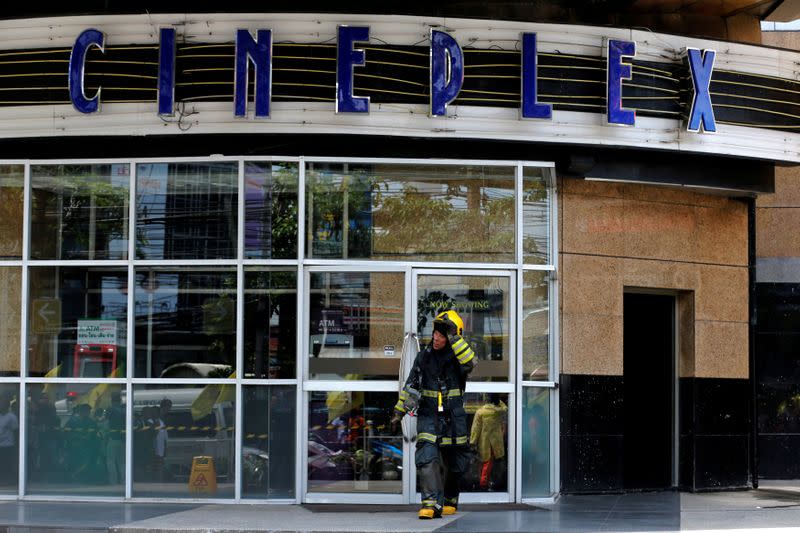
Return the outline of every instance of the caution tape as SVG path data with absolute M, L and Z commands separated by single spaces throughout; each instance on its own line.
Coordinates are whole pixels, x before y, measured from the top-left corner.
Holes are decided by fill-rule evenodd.
M 224 427 L 220 426 L 142 426 L 140 427 L 135 427 L 133 431 L 138 432 L 164 430 L 176 432 L 187 431 L 235 431 L 235 426 Z M 43 429 L 33 428 L 34 430 L 42 432 L 51 431 L 59 431 L 79 433 L 81 432 L 107 434 L 120 433 L 126 433 L 126 429 L 106 429 L 84 428 L 56 427 Z
M 345 429 L 354 430 L 364 429 L 371 428 L 380 430 L 385 429 L 390 426 L 383 424 L 384 425 L 365 424 L 363 425 L 350 425 L 345 427 Z M 327 425 L 318 425 L 310 427 L 310 430 L 316 431 L 317 430 L 326 429 L 330 430 L 342 428 L 342 426 L 337 426 L 329 424 Z

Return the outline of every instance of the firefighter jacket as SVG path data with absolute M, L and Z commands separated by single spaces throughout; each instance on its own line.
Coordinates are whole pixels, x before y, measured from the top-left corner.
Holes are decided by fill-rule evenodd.
M 470 445 L 476 445 L 480 461 L 484 463 L 493 458 L 500 459 L 504 457 L 505 453 L 504 437 L 508 410 L 505 404 L 496 405 L 488 403 L 477 410 L 474 417 L 470 437 Z
M 453 335 L 447 345 L 441 350 L 434 350 L 430 345 L 418 353 L 411 371 L 395 407 L 400 416 L 407 412 L 407 401 L 410 395 L 409 391 L 418 391 L 420 396 L 417 414 L 417 438 L 419 443 L 428 442 L 444 446 L 451 445 L 468 445 L 467 416 L 464 407 L 464 392 L 467 376 L 473 369 L 475 362 L 475 354 L 467 342 L 461 336 Z

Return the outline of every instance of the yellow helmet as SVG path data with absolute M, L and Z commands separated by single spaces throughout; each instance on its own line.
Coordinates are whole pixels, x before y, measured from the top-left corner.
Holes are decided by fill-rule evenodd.
M 441 320 L 448 319 L 453 322 L 457 326 L 457 335 L 463 335 L 463 328 L 464 324 L 462 318 L 453 310 L 449 310 L 443 312 L 436 316 L 435 320 Z

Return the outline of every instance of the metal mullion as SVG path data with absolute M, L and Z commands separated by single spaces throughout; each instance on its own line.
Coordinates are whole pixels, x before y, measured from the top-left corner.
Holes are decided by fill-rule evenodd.
M 279 266 L 296 267 L 298 263 L 298 261 L 294 259 L 290 259 L 286 260 L 282 259 L 243 259 L 243 264 L 246 266 L 262 266 L 277 267 Z
M 236 400 L 236 404 L 234 412 L 235 416 L 234 449 L 234 467 L 233 471 L 235 476 L 234 485 L 234 502 L 241 502 L 242 482 L 241 462 L 243 433 L 242 422 L 243 418 L 242 413 L 244 407 L 242 403 L 243 393 L 243 387 L 237 372 L 237 380 L 235 394 Z
M 17 376 L 18 377 L 0 377 L 0 383 L 19 383 L 21 379 Z
M 523 170 L 522 163 L 518 161 L 515 171 L 515 203 L 516 207 L 515 220 L 515 255 L 518 268 L 524 263 L 523 258 L 523 238 L 524 228 L 523 205 Z
M 128 233 L 128 262 L 132 261 L 136 256 L 136 235 L 137 217 L 136 206 L 137 176 L 137 164 L 130 160 L 129 177 L 129 197 L 128 216 L 129 220 Z
M 23 260 L 19 259 L 10 260 L 8 259 L 2 259 L 4 260 L 0 260 L 0 266 L 5 267 L 22 267 L 25 263 Z
M 240 156 L 227 156 L 219 155 L 217 156 L 193 156 L 171 157 L 151 157 L 117 158 L 35 158 L 19 161 L 22 162 L 29 162 L 32 164 L 40 164 L 44 165 L 53 164 L 85 164 L 89 165 L 112 164 L 116 164 L 130 162 L 149 164 L 150 163 L 166 163 L 175 162 L 179 163 L 194 162 L 205 162 L 236 161 L 240 159 Z
M 466 276 L 489 277 L 497 277 L 512 278 L 512 272 L 516 269 L 515 265 L 508 268 L 510 269 L 496 270 L 491 270 L 477 271 L 473 270 L 463 271 L 451 271 L 439 269 L 421 268 L 415 268 L 415 273 L 418 275 L 435 276 Z
M 133 497 L 133 386 L 129 378 L 125 384 L 125 499 L 128 500 Z
M 138 260 L 133 261 L 134 266 L 141 267 L 159 267 L 160 270 L 164 270 L 177 267 L 196 267 L 219 266 L 236 266 L 238 263 L 236 257 L 229 259 L 216 259 L 194 260 L 183 259 L 173 260 L 160 260 L 156 259 Z
M 512 394 L 514 391 L 514 384 L 507 382 L 486 382 L 468 381 L 466 384 L 466 389 L 465 394 L 482 393 L 503 393 Z
M 375 505 L 379 504 L 384 505 L 396 505 L 401 495 L 397 493 L 365 493 L 343 492 L 313 492 L 308 494 L 306 499 L 306 503 L 319 504 L 354 504 Z
M 553 381 L 522 381 L 521 383 L 523 387 L 529 387 L 553 389 L 557 388 L 557 383 Z
M 518 292 L 522 287 L 517 283 L 520 271 L 512 272 L 508 275 L 509 293 L 509 315 L 508 319 L 509 327 L 509 383 L 514 384 L 520 379 L 521 375 L 518 370 L 519 355 L 521 348 L 521 344 L 516 336 L 520 335 L 522 328 L 518 326 L 517 311 L 521 301 Z
M 296 405 L 296 439 L 295 448 L 297 456 L 295 462 L 295 483 L 296 503 L 298 504 L 307 502 L 307 468 L 303 467 L 307 465 L 308 457 L 308 451 L 306 442 L 307 438 L 307 418 L 308 402 L 306 394 L 301 381 L 297 384 Z
M 238 503 L 248 505 L 265 505 L 284 506 L 294 504 L 296 503 L 296 499 L 292 498 L 278 498 L 274 499 L 252 498 L 249 497 Z M 219 502 L 223 504 L 236 505 L 237 502 L 230 500 Z M 154 502 L 164 502 L 164 500 L 153 499 Z M 178 500 L 170 499 L 169 503 L 175 502 Z M 140 501 L 138 498 L 136 502 Z
M 524 250 L 523 246 L 524 228 L 524 205 L 523 201 L 524 185 L 524 168 L 522 162 L 518 162 L 516 167 L 515 180 L 515 240 L 517 269 L 516 270 L 515 304 L 513 310 L 515 330 L 514 371 L 514 393 L 513 411 L 509 415 L 513 415 L 513 424 L 509 424 L 515 430 L 515 437 L 522 434 L 522 404 L 523 400 L 522 387 L 524 350 L 522 335 L 523 305 L 524 297 L 522 293 L 524 289 L 523 269 L 524 263 Z M 522 494 L 522 446 L 517 445 L 514 439 L 508 438 L 509 446 L 514 445 L 514 450 L 509 450 L 509 456 L 514 458 L 514 481 L 509 480 L 508 486 L 511 491 L 513 487 L 512 501 L 521 502 Z M 510 467 L 507 472 L 511 473 L 512 469 Z
M 560 363 L 559 347 L 560 317 L 558 311 L 558 289 L 559 285 L 558 266 L 559 235 L 558 228 L 558 207 L 557 180 L 553 171 L 551 180 L 552 184 L 550 191 L 550 212 L 551 222 L 550 226 L 551 240 L 549 247 L 551 264 L 554 268 L 550 276 L 548 303 L 550 317 L 551 337 L 549 344 L 550 348 L 550 361 L 549 370 L 551 379 L 556 382 L 558 377 L 554 377 L 554 373 L 558 371 Z
M 550 263 L 556 268 L 550 276 L 549 298 L 548 305 L 550 312 L 551 339 L 549 339 L 550 353 L 549 375 L 555 385 L 549 393 L 550 409 L 550 493 L 554 495 L 558 494 L 560 483 L 560 407 L 559 402 L 560 392 L 557 386 L 560 369 L 560 325 L 559 302 L 559 278 L 558 274 L 559 252 L 558 183 L 555 168 L 551 168 L 550 175 L 551 185 L 549 189 L 551 225 L 550 224 L 551 240 L 549 245 L 550 257 Z
M 27 464 L 26 460 L 27 456 L 27 401 L 27 393 L 25 381 L 24 380 L 19 383 L 19 407 L 20 417 L 19 421 L 18 478 L 18 488 L 17 494 L 20 499 L 25 495 L 27 471 Z
M 154 163 L 187 163 L 218 162 L 234 162 L 239 160 L 241 156 L 231 155 L 227 156 L 219 154 L 220 155 L 202 156 L 163 157 L 148 157 L 136 158 L 137 163 L 149 164 Z
M 130 161 L 129 178 L 129 197 L 128 216 L 129 220 L 128 231 L 128 283 L 127 306 L 127 336 L 125 390 L 125 481 L 124 496 L 126 500 L 132 498 L 133 492 L 133 424 L 134 411 L 133 406 L 133 391 L 132 378 L 134 377 L 135 359 L 135 292 L 136 274 L 133 260 L 136 256 L 136 235 L 137 217 L 136 213 L 137 165 L 136 161 Z
M 150 161 L 138 158 L 57 158 L 53 159 L 45 158 L 33 158 L 26 161 L 33 165 L 74 164 L 98 165 L 105 164 L 116 164 L 128 162 L 132 160 L 144 162 Z
M 28 261 L 29 266 L 48 267 L 105 267 L 111 268 L 116 267 L 125 267 L 129 264 L 127 260 L 105 260 L 101 261 L 95 260 L 32 260 Z
M 244 233 L 245 225 L 245 194 L 244 190 L 245 184 L 244 172 L 245 174 L 244 163 L 241 159 L 238 163 L 237 199 L 238 203 L 237 208 L 237 253 L 236 257 L 238 266 L 242 264 L 242 261 L 245 257 L 244 249 L 245 243 Z
M 520 375 L 519 371 L 521 344 L 518 338 L 521 334 L 518 310 L 521 300 L 520 296 L 521 286 L 518 282 L 519 272 L 518 268 L 508 277 L 510 298 L 509 305 L 509 383 L 510 387 L 507 420 L 509 434 L 507 456 L 511 458 L 516 458 L 517 450 L 522 447 L 518 445 L 519 425 L 510 422 L 517 419 L 520 409 L 518 408 L 520 395 L 518 395 Z M 513 465 L 507 466 L 507 501 L 518 501 L 519 493 L 516 489 L 517 483 L 520 477 L 520 464 L 515 460 Z M 518 256 L 518 265 L 522 256 Z
M 217 498 L 206 498 L 154 497 L 134 497 L 134 503 L 183 504 L 216 505 L 234 505 L 237 503 L 231 498 L 227 499 Z M 125 502 L 124 497 L 109 498 L 111 497 L 67 496 L 53 496 L 43 495 L 41 496 L 30 496 L 25 499 L 28 501 L 60 501 L 80 503 L 118 503 Z
M 291 156 L 269 155 L 263 155 L 259 156 L 257 155 L 255 156 L 239 156 L 238 159 L 247 162 L 253 161 L 256 162 L 298 162 L 302 160 L 302 156 Z
M 521 266 L 523 271 L 541 271 L 553 272 L 557 269 L 554 265 L 550 264 L 537 265 L 533 264 L 526 264 Z
M 295 465 L 295 503 L 300 504 L 305 500 L 306 481 L 306 470 L 303 466 L 307 464 L 306 425 L 306 404 L 303 383 L 306 373 L 305 334 L 307 330 L 307 301 L 305 287 L 307 274 L 304 270 L 302 263 L 298 261 L 296 278 L 297 292 L 296 296 L 297 320 L 299 325 L 296 336 L 295 373 L 296 384 L 295 393 L 295 452 L 296 456 Z M 301 224 L 298 228 L 298 258 L 304 253 L 300 244 L 303 240 L 303 229 Z M 300 188 L 304 190 L 304 161 L 300 160 Z M 299 213 L 304 212 L 304 194 L 299 199 Z
M 512 270 L 517 267 L 517 263 L 458 263 L 413 261 L 389 261 L 366 259 L 348 260 L 336 259 L 304 259 L 303 264 L 308 267 L 321 268 L 335 268 L 339 267 L 360 268 L 367 270 L 379 271 L 388 269 L 403 270 L 408 266 L 417 269 L 439 269 L 443 271 L 454 270 L 506 270 Z
M 23 498 L 24 501 L 29 502 L 56 502 L 79 503 L 120 503 L 124 501 L 124 497 L 104 497 L 100 496 L 96 497 L 90 496 L 85 496 L 58 494 L 49 495 L 43 494 L 39 494 L 35 495 L 28 495 Z
M 218 155 L 214 156 L 151 157 L 127 158 L 56 158 L 16 159 L 0 160 L 0 164 L 114 164 L 132 161 L 136 163 L 176 163 L 209 162 L 262 161 L 277 161 L 296 162 L 304 160 L 310 162 L 341 163 L 413 164 L 424 166 L 447 165 L 467 165 L 501 167 L 512 167 L 517 163 L 513 160 L 437 158 L 432 159 L 422 158 L 414 158 L 380 157 L 375 158 L 363 157 L 292 156 L 286 155 L 273 155 L 251 156 L 233 155 L 229 156 Z M 555 164 L 551 161 L 534 161 L 528 160 L 521 163 L 525 167 L 538 167 L 553 168 Z
M 152 385 L 198 385 L 221 384 L 227 384 L 231 385 L 236 383 L 236 378 L 230 378 L 218 379 L 210 378 L 132 378 L 131 380 L 134 385 L 139 385 L 143 384 Z M 76 382 L 73 378 L 70 382 Z M 98 381 L 93 381 L 94 383 Z
M 271 385 L 278 386 L 282 385 L 287 386 L 293 386 L 298 384 L 301 381 L 297 379 L 262 379 L 244 378 L 243 376 L 242 384 L 247 386 L 258 385 L 265 385 L 269 386 Z
M 449 158 L 438 159 L 410 158 L 374 157 L 337 157 L 315 156 L 305 156 L 304 159 L 309 162 L 331 163 L 384 164 L 410 164 L 424 166 L 449 165 L 491 166 L 492 167 L 506 167 L 511 168 L 515 165 L 515 161 L 506 159 L 506 160 L 459 159 Z M 551 167 L 555 164 L 550 161 L 525 161 L 524 166 Z
M 559 476 L 560 470 L 560 448 L 559 417 L 558 390 L 555 388 L 549 392 L 549 404 L 550 402 L 549 414 L 551 418 L 550 422 L 550 440 L 549 444 L 550 448 L 550 485 L 549 489 L 551 494 L 556 495 L 559 491 L 560 480 Z
M 240 503 L 242 490 L 241 460 L 242 450 L 242 413 L 243 409 L 242 398 L 242 377 L 244 373 L 244 287 L 244 264 L 243 266 L 245 240 L 244 236 L 245 220 L 244 161 L 240 160 L 238 166 L 238 201 L 237 232 L 237 258 L 236 323 L 236 361 L 235 365 L 236 373 L 236 385 L 235 394 L 236 402 L 234 411 L 235 415 L 234 448 L 234 500 Z
M 355 380 L 351 381 L 339 380 L 332 380 L 328 381 L 318 380 L 308 380 L 303 383 L 305 391 L 316 391 L 331 392 L 336 391 L 351 392 L 355 391 L 374 392 L 397 392 L 397 381 L 375 381 Z
M 407 503 L 412 504 L 421 502 L 421 496 L 417 489 L 417 472 L 415 460 L 411 457 L 412 449 L 415 453 L 415 447 L 409 442 L 408 447 L 409 451 L 408 468 L 403 472 L 407 472 L 408 482 L 408 498 Z M 418 280 L 419 276 L 416 269 L 409 267 L 411 271 L 411 285 L 410 289 L 412 301 L 417 300 L 419 296 Z M 419 323 L 418 307 L 415 302 L 407 313 L 410 314 L 412 327 L 415 333 L 420 333 L 416 330 Z M 397 387 L 399 393 L 400 383 Z
M 523 272 L 520 268 L 516 273 L 517 285 L 517 292 L 518 296 L 515 308 L 517 328 L 516 333 L 517 350 L 515 387 L 516 393 L 514 421 L 514 427 L 517 428 L 517 434 L 522 436 L 522 412 L 523 396 L 522 391 L 524 348 L 522 336 L 523 304 L 524 298 L 522 294 L 524 287 Z M 515 492 L 515 501 L 520 502 L 522 498 L 522 477 L 521 473 L 522 465 L 522 446 L 516 446 L 514 455 L 515 461 L 515 469 L 516 477 L 514 486 Z
M 538 161 L 522 160 L 521 163 L 523 167 L 542 167 L 546 168 L 555 169 L 555 161 Z
M 297 244 L 297 253 L 296 258 L 298 262 L 302 262 L 305 256 L 305 238 L 306 234 L 305 227 L 306 195 L 306 177 L 305 179 L 306 168 L 305 159 L 300 157 L 298 167 L 298 195 L 297 232 L 298 237 Z
M 459 497 L 459 502 L 465 504 L 473 503 L 490 504 L 500 504 L 509 502 L 509 492 L 462 492 Z
M 404 280 L 404 333 L 415 332 L 415 319 L 412 315 L 412 309 L 416 309 L 414 302 L 415 295 L 414 290 L 414 270 L 407 265 Z M 411 502 L 413 492 L 411 484 L 411 471 L 415 470 L 413 458 L 412 444 L 403 439 L 403 459 L 402 463 L 403 467 L 402 480 L 402 503 L 407 504 Z M 406 376 L 401 374 L 399 382 L 403 382 Z M 403 346 L 400 353 L 401 359 L 405 351 Z M 397 389 L 403 386 L 398 383 Z M 402 359 L 400 362 L 402 366 Z
M 107 384 L 123 384 L 127 381 L 123 378 L 96 378 L 74 377 L 54 377 L 50 378 L 40 377 L 30 377 L 25 380 L 29 383 L 48 384 L 90 384 L 94 385 L 106 383 Z
M 133 486 L 133 392 L 133 386 L 130 379 L 126 379 L 125 388 L 126 393 L 125 400 L 126 421 L 125 432 L 125 483 L 124 496 L 126 500 L 132 498 Z
M 331 263 L 321 264 L 308 264 L 308 262 L 304 262 L 305 270 L 312 273 L 323 272 L 397 272 L 405 272 L 407 265 L 393 264 L 372 264 L 360 262 L 342 261 L 336 261 Z
M 28 343 L 27 324 L 29 289 L 29 271 L 27 263 L 30 255 L 30 218 L 31 186 L 31 166 L 29 162 L 24 165 L 23 184 L 23 218 L 22 251 L 21 282 L 20 293 L 21 297 L 20 314 L 20 380 L 18 401 L 20 414 L 19 425 L 18 469 L 18 497 L 24 497 L 26 488 L 27 468 L 27 394 L 26 377 L 28 372 L 27 347 Z

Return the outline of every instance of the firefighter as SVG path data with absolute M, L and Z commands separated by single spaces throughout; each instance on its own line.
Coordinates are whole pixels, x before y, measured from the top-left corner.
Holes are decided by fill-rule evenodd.
M 475 353 L 463 337 L 463 321 L 455 311 L 450 310 L 439 314 L 433 324 L 433 339 L 427 347 L 418 353 L 411 371 L 395 407 L 395 424 L 408 412 L 417 412 L 417 440 L 415 458 L 422 498 L 422 506 L 418 515 L 420 519 L 430 519 L 453 514 L 457 511 L 461 480 L 470 462 L 469 435 L 467 425 L 467 417 L 464 407 L 464 394 L 466 379 L 475 365 Z

